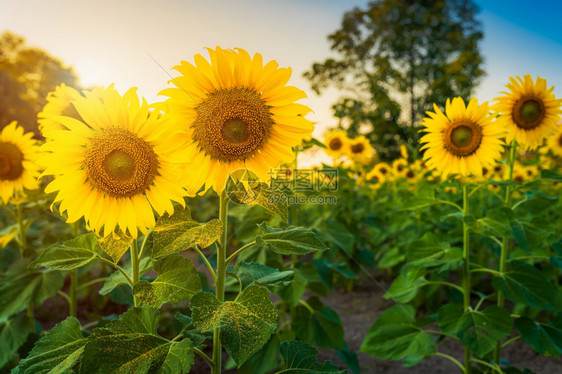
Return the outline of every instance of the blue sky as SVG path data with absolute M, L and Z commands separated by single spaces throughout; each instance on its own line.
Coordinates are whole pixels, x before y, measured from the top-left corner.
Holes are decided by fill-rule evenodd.
M 266 60 L 276 59 L 281 66 L 292 66 L 293 74 L 290 83 L 307 91 L 310 97 L 304 102 L 315 111 L 309 118 L 318 123 L 315 135 L 321 137 L 327 128 L 338 123 L 332 118 L 330 106 L 338 96 L 338 91 L 331 90 L 319 97 L 312 92 L 301 74 L 315 61 L 321 61 L 331 54 L 326 36 L 339 27 L 343 13 L 355 6 L 365 7 L 367 0 L 242 0 L 230 1 L 208 0 L 123 0 L 119 1 L 93 0 L 3 0 L 0 15 L 0 31 L 10 30 L 26 37 L 29 44 L 41 47 L 73 66 L 85 85 L 114 83 L 121 92 L 132 86 L 139 86 L 139 93 L 151 101 L 159 100 L 157 93 L 167 87 L 171 67 L 183 60 L 192 61 L 193 55 L 199 53 L 206 55 L 204 48 L 219 45 L 225 48 L 242 47 L 251 53 L 260 52 Z M 547 79 L 549 85 L 555 85 L 556 96 L 562 96 L 562 36 L 558 24 L 562 18 L 562 1 L 476 0 L 482 9 L 479 17 L 483 24 L 485 35 L 482 47 L 487 75 L 474 95 L 482 101 L 492 100 L 503 89 L 510 76 L 528 74 L 539 75 Z

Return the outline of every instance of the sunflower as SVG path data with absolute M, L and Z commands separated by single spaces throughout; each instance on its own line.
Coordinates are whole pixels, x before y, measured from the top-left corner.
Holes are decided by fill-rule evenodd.
M 558 125 L 554 134 L 551 135 L 548 139 L 548 147 L 552 153 L 560 157 L 562 157 L 562 125 Z
M 384 179 L 391 179 L 392 175 L 392 167 L 386 163 L 384 162 L 380 162 L 375 165 L 374 170 L 375 170 L 380 174 L 386 178 Z
M 407 145 L 401 144 L 399 148 L 400 148 L 400 153 L 402 157 L 403 158 L 407 160 L 408 158 L 408 150 L 406 146 Z
M 38 115 L 38 119 L 39 129 L 45 138 L 49 138 L 52 130 L 67 130 L 67 127 L 55 119 L 60 116 L 70 117 L 82 121 L 83 120 L 73 104 L 76 99 L 85 97 L 84 94 L 92 94 L 102 101 L 106 92 L 113 91 L 117 91 L 113 88 L 113 84 L 105 88 L 101 87 L 97 87 L 89 91 L 85 90 L 81 93 L 75 89 L 62 83 L 47 95 L 47 103 Z
M 348 156 L 353 160 L 359 163 L 366 163 L 370 161 L 374 154 L 374 150 L 369 141 L 366 137 L 361 135 L 349 141 Z
M 58 191 L 54 203 L 60 202 L 60 213 L 66 212 L 68 216 L 67 222 L 74 222 L 83 217 L 91 230 L 105 237 L 118 229 L 136 238 L 139 230 L 144 233 L 155 225 L 153 209 L 161 216 L 165 212 L 172 214 L 174 209 L 171 200 L 184 204 L 184 189 L 176 182 L 179 174 L 180 150 L 186 143 L 176 136 L 173 128 L 160 118 L 157 111 L 149 112 L 146 100 L 141 103 L 133 87 L 122 96 L 116 90 L 105 90 L 103 100 L 88 92 L 85 97 L 76 98 L 73 103 L 82 121 L 64 115 L 53 118 L 69 129 L 52 131 L 52 137 L 40 148 L 44 153 L 39 161 L 47 167 L 43 175 L 53 175 L 54 179 L 44 190 L 49 193 Z
M 452 100 L 447 99 L 445 114 L 434 104 L 434 112 L 427 112 L 428 117 L 424 118 L 422 124 L 426 127 L 420 131 L 427 132 L 419 141 L 424 144 L 420 150 L 425 150 L 424 158 L 427 162 L 428 167 L 438 170 L 446 177 L 450 174 L 458 174 L 462 176 L 474 175 L 480 177 L 483 167 L 490 167 L 500 158 L 504 143 L 502 139 L 505 133 L 503 126 L 492 122 L 492 117 L 488 115 L 488 106 L 486 102 L 479 106 L 476 99 L 471 99 L 467 107 L 461 97 L 457 97 Z
M 306 97 L 305 93 L 298 88 L 286 85 L 291 75 L 291 68 L 279 68 L 276 61 L 271 61 L 264 65 L 262 56 L 256 53 L 252 58 L 244 49 L 226 50 L 218 47 L 214 50 L 208 49 L 210 62 L 200 55 L 194 57 L 195 65 L 185 61 L 173 68 L 183 75 L 171 80 L 175 88 L 165 89 L 160 93 L 169 97 L 166 101 L 168 108 L 166 115 L 181 131 L 188 144 L 184 155 L 196 165 L 186 182 L 186 188 L 196 193 L 204 184 L 204 191 L 211 187 L 219 194 L 224 190 L 229 175 L 234 171 L 247 168 L 257 174 L 261 181 L 270 180 L 269 170 L 282 164 L 291 162 L 295 156 L 291 148 L 300 144 L 303 139 L 310 136 L 314 128 L 313 124 L 304 117 L 311 109 L 295 101 Z
M 17 199 L 24 194 L 24 189 L 31 190 L 38 189 L 39 186 L 37 180 L 40 173 L 40 169 L 36 162 L 37 160 L 39 148 L 32 132 L 24 133 L 24 129 L 17 125 L 16 121 L 13 121 L 0 132 L 0 201 L 7 205 L 11 199 Z
M 378 188 L 379 187 L 383 184 L 384 184 L 386 180 L 385 176 L 375 169 L 373 169 L 365 175 L 365 180 L 370 187 Z
M 538 76 L 535 83 L 530 75 L 525 75 L 523 79 L 510 77 L 510 83 L 506 85 L 510 92 L 503 92 L 504 96 L 496 98 L 497 104 L 492 108 L 502 115 L 497 120 L 507 128 L 506 140 L 507 144 L 513 140 L 517 141 L 524 149 L 535 149 L 542 144 L 544 138 L 556 129 L 556 124 L 562 111 L 560 107 L 562 100 L 555 98 L 552 87 L 548 90 L 546 80 Z
M 405 158 L 401 158 L 399 159 L 395 159 L 392 164 L 393 171 L 396 176 L 404 176 L 404 170 L 405 172 L 407 165 L 408 167 L 408 162 Z
M 334 158 L 338 158 L 348 153 L 349 149 L 349 138 L 347 137 L 347 133 L 343 130 L 335 130 L 327 135 L 325 138 L 326 152 L 328 155 Z

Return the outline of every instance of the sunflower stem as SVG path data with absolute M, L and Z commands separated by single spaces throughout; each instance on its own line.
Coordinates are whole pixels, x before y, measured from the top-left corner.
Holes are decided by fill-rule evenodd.
M 498 273 L 501 275 L 504 273 L 507 256 L 509 249 L 509 241 L 507 237 L 502 238 L 502 239 Z M 517 143 L 513 140 L 510 146 L 510 150 L 508 162 L 508 181 L 513 181 L 513 172 L 516 154 Z M 506 187 L 504 201 L 504 206 L 510 207 L 512 195 L 512 186 L 508 184 Z M 500 341 L 498 339 L 494 351 L 494 364 L 499 365 L 502 346 Z M 504 294 L 498 290 L 497 297 L 497 305 L 502 309 L 504 305 Z
M 69 316 L 73 317 L 77 317 L 77 300 L 78 278 L 78 273 L 76 268 L 70 271 L 69 276 L 70 280 L 69 291 Z M 72 233 L 74 238 L 78 237 L 79 231 L 79 225 L 78 221 L 71 224 Z
M 140 278 L 139 265 L 139 257 L 138 253 L 137 242 L 135 238 L 131 244 L 130 250 L 132 267 L 132 288 L 138 283 Z M 134 296 L 134 307 L 140 306 L 139 301 L 137 296 Z
M 466 219 L 469 213 L 469 191 L 468 184 L 464 183 L 462 186 L 463 194 L 463 269 L 463 287 L 464 291 L 463 296 L 463 303 L 464 311 L 467 312 L 470 308 L 470 289 L 471 285 L 469 263 L 469 250 L 470 246 L 469 239 L 469 227 Z M 469 347 L 465 345 L 464 348 L 465 374 L 471 374 L 471 353 Z
M 227 232 L 228 198 L 225 190 L 223 190 L 220 196 L 219 214 L 219 218 L 222 223 L 223 231 L 217 247 L 217 253 L 216 288 L 216 297 L 220 302 L 224 302 L 225 290 L 226 264 L 226 257 L 228 236 Z M 214 329 L 213 336 L 213 354 L 212 358 L 213 366 L 212 374 L 220 374 L 222 367 L 222 347 L 220 339 L 220 328 L 218 327 Z
M 22 206 L 18 202 L 17 206 L 17 210 L 16 217 L 18 226 L 17 237 L 17 242 L 19 246 L 21 256 L 23 257 L 27 246 L 25 224 L 24 226 L 23 219 Z

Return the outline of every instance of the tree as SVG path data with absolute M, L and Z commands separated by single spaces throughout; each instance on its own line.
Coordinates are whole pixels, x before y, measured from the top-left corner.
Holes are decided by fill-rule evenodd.
M 316 63 L 304 75 L 311 83 L 312 89 L 318 93 L 332 85 L 347 93 L 332 107 L 341 127 L 345 127 L 352 136 L 366 129 L 368 138 L 372 141 L 382 158 L 392 158 L 398 151 L 398 145 L 404 142 L 414 144 L 419 139 L 418 130 L 425 111 L 430 110 L 434 102 L 441 106 L 447 98 L 458 96 L 468 99 L 473 89 L 485 72 L 480 68 L 484 60 L 477 49 L 483 36 L 480 22 L 474 18 L 478 10 L 471 0 L 377 0 L 369 3 L 365 9 L 356 8 L 344 14 L 340 28 L 328 36 L 332 50 L 337 53 L 338 58 L 327 58 L 323 63 Z
M 49 92 L 54 90 L 56 86 L 62 83 L 78 88 L 77 83 L 78 79 L 72 68 L 66 67 L 57 59 L 40 49 L 26 46 L 24 38 L 7 31 L 0 35 L 0 129 L 15 120 L 28 131 L 33 131 L 39 135 L 37 128 L 37 114 L 46 103 L 46 97 Z

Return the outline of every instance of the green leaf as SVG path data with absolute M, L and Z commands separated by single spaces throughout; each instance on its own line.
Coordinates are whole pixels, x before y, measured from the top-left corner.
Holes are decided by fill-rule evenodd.
M 111 258 L 116 265 L 129 248 L 132 243 L 134 239 L 131 237 L 121 232 L 119 236 L 114 236 L 113 233 L 104 238 L 100 238 L 98 239 L 100 246 Z
M 505 273 L 503 275 L 495 277 L 492 281 L 493 287 L 497 290 L 503 293 L 506 298 L 514 302 L 523 303 L 532 307 L 548 310 L 554 310 L 554 306 L 552 303 L 555 299 L 555 292 L 551 282 L 538 270 L 534 267 L 524 262 L 515 260 L 510 262 Z
M 408 265 L 418 267 L 433 268 L 437 267 L 441 270 L 453 270 L 459 268 L 462 264 L 462 250 L 458 248 L 450 248 L 449 243 L 444 242 L 440 242 L 438 238 L 432 233 L 428 232 L 420 239 L 415 241 L 409 246 L 408 253 L 406 257 Z
M 189 300 L 192 296 L 201 291 L 201 283 L 199 275 L 192 262 L 180 255 L 171 255 L 154 262 L 154 270 L 158 273 L 158 277 L 151 282 L 143 280 L 134 285 L 133 294 L 138 297 L 141 302 L 155 308 L 159 308 L 165 303 L 177 303 L 182 301 Z
M 256 245 L 260 247 L 265 248 L 279 254 L 289 255 L 294 254 L 298 255 L 318 251 L 323 251 L 327 249 L 323 242 L 318 239 L 315 233 L 308 229 L 300 227 L 295 227 L 291 226 L 285 229 L 280 229 L 269 227 L 265 223 L 258 226 L 265 232 L 256 238 Z
M 435 352 L 435 345 L 430 335 L 415 325 L 415 311 L 412 306 L 400 304 L 387 309 L 375 322 L 369 330 L 361 346 L 360 351 L 371 355 L 378 358 L 397 360 L 403 359 L 409 356 L 426 356 Z
M 417 194 L 407 199 L 402 206 L 402 209 L 407 210 L 414 210 L 419 209 L 438 203 L 438 201 L 435 197 L 435 191 L 433 186 L 424 186 L 419 190 Z
M 119 271 L 114 271 L 110 276 L 104 283 L 99 292 L 102 295 L 108 295 L 117 288 L 123 285 L 129 285 L 128 281 L 123 274 Z M 154 263 L 152 258 L 148 257 L 145 257 L 140 260 L 139 265 L 139 276 L 141 276 L 149 270 L 152 269 Z M 127 274 L 131 274 L 132 263 L 128 263 L 124 266 L 124 270 Z
M 238 365 L 242 365 L 245 361 L 264 346 L 277 327 L 277 311 L 269 298 L 269 291 L 264 287 L 254 284 L 246 288 L 235 301 L 220 302 L 213 294 L 202 292 L 196 295 L 191 299 L 190 304 L 194 326 L 202 332 L 212 332 L 216 327 L 220 328 L 221 340 L 226 350 Z
M 110 322 L 105 328 L 97 328 L 89 338 L 84 350 L 80 371 L 81 374 L 127 374 L 131 373 L 140 374 L 164 374 L 185 373 L 189 371 L 194 361 L 194 355 L 191 341 L 187 339 L 177 342 L 166 339 L 157 335 L 157 325 L 158 313 L 156 309 L 144 306 L 140 308 L 133 308 L 120 316 L 118 320 Z
M 2 368 L 10 359 L 15 352 L 19 349 L 22 344 L 24 344 L 28 335 L 31 331 L 30 326 L 31 322 L 29 317 L 23 313 L 13 318 L 0 323 L 0 368 Z
M 557 182 L 562 182 L 562 174 L 560 174 L 558 170 L 554 169 L 545 169 L 541 170 L 541 179 L 546 180 Z
M 82 235 L 70 240 L 52 245 L 45 249 L 36 260 L 29 265 L 29 268 L 37 268 L 41 266 L 57 270 L 70 270 L 84 266 L 96 258 L 96 249 L 98 242 L 95 234 L 90 233 Z
M 74 369 L 81 359 L 87 339 L 82 336 L 80 322 L 75 317 L 68 317 L 49 331 L 36 343 L 33 349 L 28 356 L 19 363 L 17 373 L 22 374 L 68 374 L 75 373 Z
M 324 258 L 320 259 L 314 259 L 313 262 L 317 269 L 319 278 L 330 290 L 333 290 L 334 283 L 333 280 L 334 273 L 348 279 L 358 279 L 351 271 L 346 263 L 335 264 L 328 262 L 328 260 Z
M 400 274 L 393 282 L 388 290 L 384 295 L 384 298 L 388 299 L 392 299 L 400 303 L 406 303 L 412 300 L 417 294 L 419 288 L 427 284 L 427 280 L 424 278 L 425 270 L 413 268 L 404 273 Z
M 342 374 L 348 371 L 342 371 L 330 361 L 326 361 L 320 364 L 317 360 L 318 351 L 308 343 L 300 341 L 286 341 L 281 343 L 280 348 L 280 352 L 283 362 L 283 369 L 277 372 L 277 374 Z
M 548 356 L 557 357 L 562 354 L 562 326 L 556 326 L 552 324 L 546 324 L 537 322 L 526 317 L 522 317 L 515 320 L 515 327 L 523 339 L 536 350 L 539 354 Z
M 482 357 L 493 350 L 497 341 L 506 337 L 510 334 L 512 327 L 512 321 L 509 313 L 506 309 L 495 306 L 491 306 L 483 310 L 476 311 L 472 310 L 463 312 L 463 307 L 459 304 L 449 304 L 442 307 L 438 312 L 438 324 L 443 331 L 448 333 L 457 335 L 462 342 L 478 357 Z
M 306 307 L 299 305 L 296 309 L 296 317 L 292 324 L 292 328 L 295 333 L 297 338 L 307 341 L 321 347 L 325 348 L 344 349 L 344 332 L 342 323 L 338 314 L 331 308 L 324 305 L 315 297 L 308 300 L 309 304 L 314 308 L 312 314 Z
M 350 232 L 346 226 L 330 218 L 326 223 L 325 227 L 321 233 L 323 237 L 325 237 L 327 241 L 332 243 L 339 248 L 349 253 L 353 251 L 355 243 L 355 236 Z
M 242 261 L 237 263 L 235 267 L 229 267 L 226 271 L 237 276 L 242 283 L 244 289 L 254 282 L 264 285 L 271 286 L 276 286 L 287 285 L 291 283 L 294 275 L 294 271 L 290 270 L 280 272 L 279 270 L 270 267 L 259 263 L 253 262 L 250 263 Z
M 153 233 L 154 238 L 153 253 L 154 258 L 160 257 L 181 252 L 197 245 L 203 248 L 207 247 L 214 243 L 220 236 L 222 232 L 222 224 L 219 219 L 214 219 L 206 223 L 201 224 L 191 219 L 190 209 L 186 208 L 182 210 L 177 209 L 172 216 L 165 215 L 160 218 L 157 223 Z
M 288 286 L 279 288 L 276 292 L 278 294 L 290 305 L 293 306 L 297 305 L 299 300 L 301 299 L 305 292 L 309 281 L 305 275 L 305 271 L 300 268 L 294 268 L 294 274 L 292 283 Z
M 64 276 L 60 271 L 50 270 L 32 270 L 26 269 L 26 261 L 21 261 L 11 266 L 9 270 L 0 277 L 0 321 L 4 321 L 10 316 L 26 309 L 29 304 L 40 305 L 48 298 L 52 296 L 62 288 Z
M 480 233 L 486 235 L 493 235 L 501 237 L 511 237 L 511 226 L 510 217 L 513 213 L 511 209 L 505 208 L 496 208 L 498 209 L 493 209 L 487 212 L 486 217 L 476 220 L 475 226 L 475 230 Z
M 284 222 L 288 222 L 288 205 L 287 194 L 279 189 L 273 189 L 266 183 L 244 183 L 244 180 L 231 185 L 231 193 L 235 195 L 237 200 L 241 203 L 247 205 L 258 205 L 270 212 L 280 217 Z

